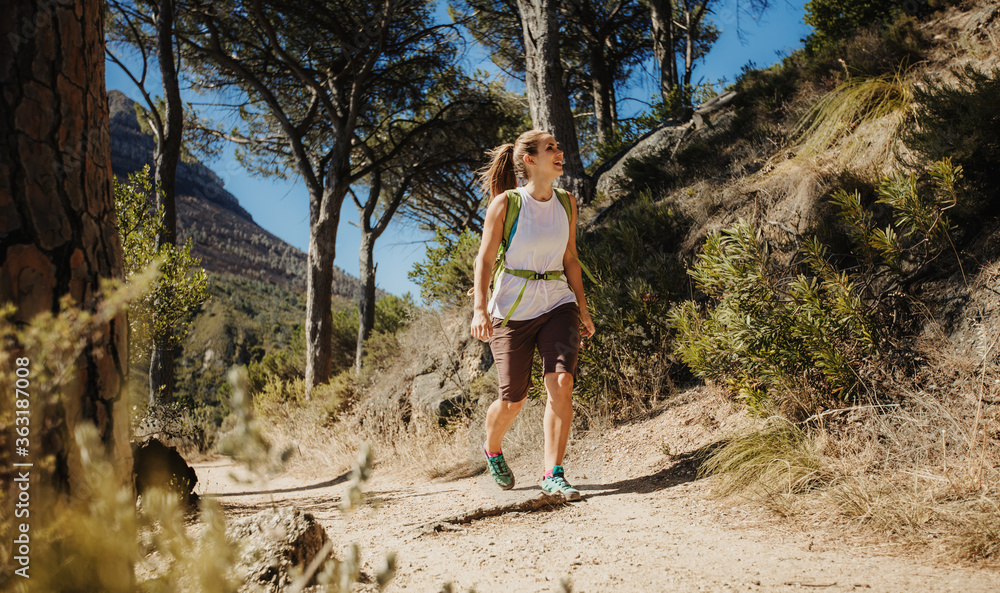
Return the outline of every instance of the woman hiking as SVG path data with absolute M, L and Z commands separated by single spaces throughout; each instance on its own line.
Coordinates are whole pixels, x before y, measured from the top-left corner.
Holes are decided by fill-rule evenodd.
M 502 454 L 502 440 L 524 404 L 531 381 L 532 363 L 536 346 L 541 354 L 547 401 L 544 417 L 544 475 L 540 486 L 547 493 L 578 501 L 581 493 L 566 481 L 562 464 L 572 420 L 572 393 L 581 339 L 595 333 L 584 295 L 580 264 L 576 257 L 577 202 L 569 193 L 552 188 L 553 181 L 562 174 L 563 153 L 554 137 L 545 131 L 533 130 L 523 133 L 514 144 L 504 144 L 489 152 L 491 163 L 480 172 L 483 186 L 492 198 L 485 217 L 482 243 L 476 259 L 474 288 L 475 306 L 471 335 L 490 344 L 499 376 L 499 397 L 487 411 L 484 450 L 492 477 L 502 489 L 511 489 L 516 481 Z M 499 261 L 500 269 L 489 297 L 491 274 L 503 239 L 505 251 Z

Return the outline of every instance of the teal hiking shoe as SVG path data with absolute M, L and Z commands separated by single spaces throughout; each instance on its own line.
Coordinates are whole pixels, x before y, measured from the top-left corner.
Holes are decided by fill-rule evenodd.
M 570 501 L 580 500 L 581 496 L 580 492 L 565 480 L 563 467 L 556 465 L 553 470 L 553 475 L 550 477 L 544 477 L 541 483 L 541 488 L 548 494 L 558 496 L 562 496 L 565 500 Z
M 515 481 L 513 473 L 505 461 L 502 453 L 493 457 L 487 456 L 487 462 L 490 473 L 496 483 L 504 490 L 508 490 L 514 487 Z

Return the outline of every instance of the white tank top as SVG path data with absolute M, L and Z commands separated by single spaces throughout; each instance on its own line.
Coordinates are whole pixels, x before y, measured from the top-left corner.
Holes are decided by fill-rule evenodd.
M 569 237 L 570 228 L 566 211 L 554 190 L 550 199 L 544 202 L 532 198 L 524 187 L 519 187 L 522 198 L 516 230 L 506 253 L 506 264 L 509 269 L 542 272 L 564 269 L 563 260 Z M 489 307 L 490 314 L 494 317 L 504 318 L 510 310 L 522 288 L 527 283 L 523 296 L 510 318 L 515 321 L 533 319 L 565 303 L 576 302 L 576 297 L 562 274 L 561 280 L 528 280 L 501 272 L 494 290 Z

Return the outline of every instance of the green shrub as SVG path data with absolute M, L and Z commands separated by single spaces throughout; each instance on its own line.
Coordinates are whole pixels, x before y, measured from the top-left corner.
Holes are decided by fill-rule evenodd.
M 457 305 L 468 299 L 467 292 L 474 284 L 475 259 L 478 253 L 481 237 L 476 233 L 468 229 L 456 239 L 450 238 L 444 229 L 438 228 L 433 242 L 437 246 L 428 246 L 427 251 L 427 260 L 423 263 L 417 263 L 407 276 L 421 287 L 421 296 L 425 304 Z
M 682 265 L 677 253 L 677 244 L 688 224 L 669 201 L 655 202 L 649 192 L 644 192 L 632 203 L 625 206 L 609 224 L 582 238 L 579 242 L 580 257 L 589 267 L 600 283 L 586 286 L 587 302 L 598 331 L 581 352 L 577 394 L 583 402 L 608 401 L 624 412 L 621 403 L 649 404 L 669 394 L 671 362 L 670 335 L 665 318 L 672 302 L 681 296 L 686 287 Z
M 970 200 L 957 207 L 956 219 L 979 229 L 977 218 L 982 215 L 994 216 L 1000 213 L 1000 136 L 1000 68 L 986 74 L 967 64 L 965 68 L 953 71 L 958 81 L 956 85 L 942 85 L 927 81 L 915 90 L 918 126 L 904 137 L 906 144 L 921 155 L 925 162 L 950 158 L 963 169 Z
M 834 267 L 825 247 L 816 238 L 805 240 L 799 251 L 800 259 L 785 265 L 772 256 L 772 249 L 753 225 L 746 221 L 708 238 L 690 273 L 697 287 L 710 300 L 705 308 L 690 300 L 671 310 L 670 321 L 677 331 L 677 353 L 695 374 L 705 379 L 724 381 L 755 411 L 766 414 L 774 404 L 786 415 L 797 417 L 812 414 L 830 402 L 851 398 L 856 392 L 862 362 L 884 352 L 888 313 L 882 309 L 888 295 L 905 287 L 948 247 L 950 224 L 944 213 L 955 204 L 961 169 L 946 161 L 937 164 L 925 182 L 915 175 L 886 178 L 879 187 L 879 203 L 890 207 L 893 221 L 883 229 L 877 227 L 871 211 L 863 207 L 859 193 L 836 192 L 832 199 L 853 243 L 851 273 Z
M 130 333 L 130 361 L 134 363 L 149 357 L 154 341 L 170 335 L 170 345 L 176 347 L 183 343 L 195 315 L 208 297 L 208 280 L 199 260 L 191 255 L 192 243 L 189 238 L 185 244 L 176 246 L 167 243 L 156 249 L 156 235 L 163 230 L 163 211 L 152 207 L 154 191 L 148 165 L 141 170 L 130 174 L 126 182 L 113 179 L 116 214 L 123 251 L 123 263 L 126 279 L 130 280 L 153 262 L 158 261 L 160 276 L 130 307 L 129 315 Z
M 923 47 L 927 46 L 915 19 L 906 15 L 902 15 L 887 25 L 862 27 L 846 37 L 823 45 L 797 51 L 783 58 L 781 62 L 765 69 L 758 69 L 751 63 L 744 67 L 735 85 L 738 94 L 734 101 L 737 111 L 736 128 L 745 129 L 759 127 L 762 122 L 783 118 L 795 104 L 794 98 L 800 95 L 824 94 L 845 80 L 856 77 L 881 77 L 903 71 L 923 58 Z
M 386 360 L 395 353 L 396 342 L 395 337 L 396 333 L 405 327 L 417 309 L 409 294 L 402 298 L 391 294 L 376 301 L 374 326 L 366 347 L 366 355 L 362 362 L 363 366 L 373 362 Z M 360 320 L 357 304 L 335 310 L 333 317 L 333 326 L 332 337 L 333 349 L 332 356 L 333 360 L 332 371 L 333 375 L 353 367 L 355 361 L 358 331 Z
M 906 3 L 881 0 L 810 0 L 805 6 L 804 22 L 813 28 L 813 32 L 806 40 L 806 47 L 810 50 L 815 50 L 852 37 L 859 30 L 865 28 L 883 28 L 900 18 L 925 14 L 931 9 L 944 3 L 930 0 L 912 0 Z

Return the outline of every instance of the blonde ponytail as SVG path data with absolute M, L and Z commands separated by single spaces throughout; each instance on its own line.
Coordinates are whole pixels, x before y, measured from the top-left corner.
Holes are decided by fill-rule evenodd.
M 477 172 L 481 186 L 487 197 L 491 198 L 510 189 L 515 189 L 518 185 L 518 179 L 527 179 L 527 173 L 524 164 L 523 158 L 525 154 L 537 155 L 539 141 L 548 133 L 540 130 L 530 130 L 520 135 L 514 144 L 507 143 L 488 151 L 489 163 Z

